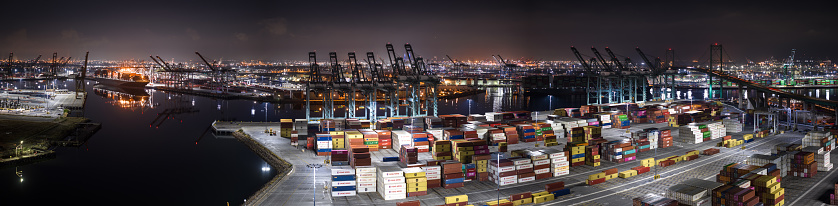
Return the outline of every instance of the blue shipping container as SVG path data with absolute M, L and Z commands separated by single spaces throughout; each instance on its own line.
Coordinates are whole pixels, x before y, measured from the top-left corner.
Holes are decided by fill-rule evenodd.
M 551 193 L 554 195 L 554 197 L 558 197 L 570 194 L 570 189 L 568 188 L 564 188 L 566 189 L 558 190 Z
M 331 152 L 331 149 L 317 149 L 317 152 Z
M 332 177 L 332 181 L 351 181 L 355 180 L 356 176 L 354 175 L 333 175 Z
M 451 179 L 446 179 L 444 180 L 444 184 L 449 184 L 462 183 L 464 182 L 464 178 L 455 178 Z
M 332 189 L 332 191 L 351 191 L 356 190 L 356 186 L 333 186 Z

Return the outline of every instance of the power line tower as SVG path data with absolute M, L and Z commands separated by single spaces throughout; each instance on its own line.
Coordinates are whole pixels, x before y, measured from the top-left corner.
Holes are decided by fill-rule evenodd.
M 86 52 L 85 56 L 85 60 L 83 64 L 83 67 L 78 70 L 80 70 L 75 78 L 76 85 L 75 87 L 76 93 L 75 91 L 75 96 L 76 100 L 82 98 L 78 95 L 81 93 L 84 94 L 85 90 L 85 81 L 87 66 L 88 60 L 88 56 L 89 52 Z M 86 95 L 84 95 L 85 97 L 86 99 Z
M 673 49 L 669 48 L 665 53 L 665 61 L 663 67 L 663 68 L 667 68 L 675 66 L 675 62 L 674 64 L 675 58 L 675 53 Z
M 723 49 L 723 46 L 718 44 L 719 43 L 715 43 L 710 46 L 710 69 L 711 71 L 715 70 L 722 71 L 724 70 Z M 713 89 L 713 82 L 712 75 L 708 74 L 709 82 L 709 94 L 708 98 L 711 99 L 715 97 Z M 722 90 L 722 83 L 720 78 L 720 90 Z

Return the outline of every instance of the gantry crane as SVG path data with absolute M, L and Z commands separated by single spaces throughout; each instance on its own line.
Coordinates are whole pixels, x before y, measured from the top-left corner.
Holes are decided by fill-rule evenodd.
M 661 87 L 659 92 L 661 100 L 670 100 L 674 97 L 674 93 L 675 89 L 674 80 L 675 77 L 673 72 L 667 68 L 667 69 L 660 68 L 662 61 L 657 56 L 655 62 L 651 62 L 648 57 L 638 46 L 636 50 L 643 60 L 646 65 L 650 68 L 650 74 L 657 82 Z M 664 79 L 661 82 L 661 77 Z
M 593 68 L 591 64 L 596 64 L 597 59 L 592 58 L 589 64 L 581 54 L 575 47 L 571 46 L 571 49 L 575 56 L 582 66 L 585 71 L 583 75 L 587 80 L 586 92 L 587 98 L 587 104 L 602 104 L 602 97 L 607 94 L 610 99 L 610 92 L 603 91 L 602 85 L 603 81 L 602 75 L 599 75 Z

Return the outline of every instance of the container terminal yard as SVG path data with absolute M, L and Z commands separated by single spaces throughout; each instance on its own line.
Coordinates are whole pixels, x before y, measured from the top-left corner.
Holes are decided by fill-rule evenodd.
M 576 48 L 571 49 L 587 73 L 599 75 L 576 77 L 589 86 L 585 90 L 589 105 L 545 111 L 501 111 L 482 114 L 437 114 L 436 95 L 440 81 L 413 53 L 412 46 L 405 44 L 408 60 L 390 55 L 392 73 L 386 76 L 372 58 L 368 72 L 352 64 L 344 69 L 335 59 L 336 53 L 330 53 L 331 63 L 323 66 L 316 63 L 316 53 L 310 52 L 309 79 L 304 87 L 307 95 L 322 97 L 321 116 L 313 117 L 307 108 L 306 119 L 283 119 L 279 122 L 251 122 L 217 121 L 211 126 L 218 134 L 232 134 L 282 171 L 278 176 L 248 200 L 247 204 L 414 205 L 813 205 L 834 203 L 833 189 L 836 179 L 831 158 L 837 131 L 831 122 L 838 102 L 794 93 L 730 75 L 721 63 L 707 67 L 682 67 L 650 62 L 638 47 L 638 51 L 649 69 L 628 68 L 619 64 L 611 51 L 607 50 L 615 61 L 585 60 Z M 717 97 L 711 83 L 708 100 L 676 100 L 674 79 L 680 69 L 707 74 L 707 81 L 729 86 L 740 91 L 736 97 Z M 380 116 L 377 105 L 380 100 L 369 100 L 364 107 L 356 106 L 354 101 L 343 101 L 347 108 L 361 108 L 361 115 L 350 109 L 342 115 L 334 114 L 334 93 L 360 93 L 367 97 L 393 98 L 402 104 L 384 100 L 386 111 Z M 525 76 L 522 84 L 526 93 L 537 89 L 538 80 L 550 79 L 554 76 Z M 497 75 L 512 73 L 515 68 L 502 66 Z M 354 62 L 354 53 L 349 53 L 350 62 Z M 594 47 L 596 58 L 603 59 Z M 387 44 L 388 51 L 392 52 L 393 45 Z M 710 49 L 722 47 L 715 43 Z M 409 96 L 404 101 L 398 95 Z
M 305 116 L 280 117 L 280 122 L 247 122 L 218 119 L 210 125 L 216 136 L 234 136 L 277 170 L 277 175 L 243 204 L 290 205 L 310 204 L 333 205 L 753 205 L 814 205 L 834 203 L 834 183 L 838 180 L 830 161 L 838 132 L 835 123 L 837 101 L 797 91 L 805 89 L 835 87 L 830 75 L 818 74 L 796 79 L 794 69 L 794 60 L 790 58 L 779 76 L 752 75 L 758 72 L 742 72 L 711 56 L 707 65 L 678 66 L 672 49 L 666 50 L 667 59 L 654 58 L 635 48 L 642 62 L 622 61 L 606 46 L 606 58 L 594 47 L 589 57 L 575 47 L 569 48 L 578 61 L 565 63 L 505 60 L 498 54 L 490 62 L 428 61 L 415 53 L 411 44 L 404 44 L 404 55 L 400 58 L 394 44 L 387 43 L 387 60 L 368 51 L 365 61 L 359 62 L 354 51 L 343 60 L 336 52 L 329 52 L 327 62 L 318 61 L 317 52 L 309 52 L 309 61 L 279 66 L 275 64 L 228 63 L 218 60 L 211 63 L 200 52 L 194 52 L 202 61 L 193 64 L 168 62 L 158 56 L 150 56 L 151 61 L 101 62 L 72 64 L 69 58 L 27 62 L 9 60 L 4 77 L 3 112 L 15 119 L 59 117 L 61 109 L 83 113 L 86 97 L 85 89 L 92 81 L 96 93 L 109 98 L 119 97 L 118 105 L 125 106 L 124 101 L 139 100 L 143 106 L 155 107 L 146 101 L 152 89 L 174 95 L 193 95 L 225 100 L 238 99 L 303 105 Z M 439 100 L 481 94 L 490 88 L 509 92 L 515 96 L 570 93 L 584 98 L 585 105 L 541 111 L 496 111 L 477 114 L 439 114 Z M 75 91 L 59 89 L 57 80 L 74 79 Z M 682 94 L 684 89 L 704 90 L 705 99 L 694 99 L 692 94 Z M 4 159 L 8 166 L 26 164 L 17 161 L 30 155 Z M 87 138 L 53 143 L 82 145 Z M 176 111 L 165 110 L 155 120 L 166 114 L 158 127 Z M 723 53 L 722 45 L 711 44 L 708 50 Z M 198 112 L 181 105 L 177 111 Z

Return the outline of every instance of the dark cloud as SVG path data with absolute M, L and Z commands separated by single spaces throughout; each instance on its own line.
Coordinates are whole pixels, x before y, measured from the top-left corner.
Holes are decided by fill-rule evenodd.
M 1 19 L 13 19 L 0 28 L 0 50 L 12 51 L 23 56 L 60 52 L 78 56 L 89 49 L 92 57 L 112 59 L 133 59 L 146 57 L 151 54 L 183 60 L 197 60 L 194 51 L 227 59 L 304 60 L 308 51 L 347 53 L 372 51 L 384 55 L 384 44 L 391 42 L 399 48 L 405 43 L 411 43 L 418 54 L 430 59 L 441 59 L 447 54 L 457 59 L 485 60 L 495 53 L 511 59 L 529 58 L 555 60 L 575 59 L 567 47 L 611 47 L 618 54 L 636 58 L 634 47 L 642 47 L 649 55 L 662 56 L 666 48 L 676 49 L 679 60 L 699 59 L 712 43 L 721 43 L 735 60 L 749 59 L 760 60 L 775 56 L 786 56 L 790 49 L 795 48 L 813 58 L 835 57 L 838 53 L 831 47 L 837 43 L 838 28 L 831 26 L 838 15 L 820 2 L 797 1 L 793 3 L 708 1 L 694 3 L 678 1 L 639 2 L 629 1 L 599 1 L 594 3 L 555 1 L 401 1 L 394 2 L 307 1 L 206 1 L 77 2 L 59 1 L 15 1 L 3 6 L 8 10 L 0 14 Z

